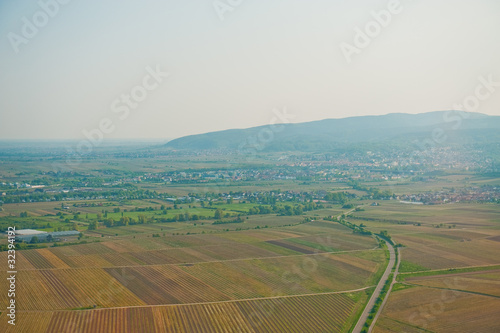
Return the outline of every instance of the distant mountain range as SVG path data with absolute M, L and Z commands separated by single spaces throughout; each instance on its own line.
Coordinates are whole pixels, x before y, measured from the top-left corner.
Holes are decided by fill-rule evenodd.
M 166 144 L 167 148 L 177 150 L 197 150 L 218 149 L 241 150 L 252 149 L 260 151 L 322 151 L 340 148 L 346 148 L 353 145 L 396 146 L 421 145 L 441 145 L 489 143 L 500 143 L 500 116 L 493 116 L 477 113 L 470 113 L 459 111 L 438 111 L 418 114 L 397 113 L 378 116 L 362 116 L 337 119 L 330 119 L 301 123 L 268 125 L 244 129 L 234 129 L 187 136 L 172 140 Z

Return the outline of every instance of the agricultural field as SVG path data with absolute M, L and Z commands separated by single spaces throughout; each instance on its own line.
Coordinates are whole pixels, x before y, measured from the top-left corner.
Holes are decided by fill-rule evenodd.
M 386 306 L 383 310 L 375 329 L 374 333 L 399 332 L 454 332 L 498 332 L 500 328 L 498 317 L 500 313 L 500 298 L 445 289 L 421 287 L 412 287 L 392 292 Z M 449 278 L 449 286 L 460 286 L 460 280 Z
M 431 191 L 441 190 L 444 188 L 460 187 L 465 184 L 473 186 L 478 186 L 487 184 L 492 185 L 500 185 L 500 180 L 496 177 L 490 177 L 483 175 L 474 174 L 473 172 L 462 170 L 451 170 L 453 171 L 444 172 L 438 176 L 433 176 L 428 178 L 424 181 L 415 181 L 387 180 L 380 182 L 374 182 L 370 184 L 384 190 L 389 190 L 392 192 L 400 194 L 413 194 Z
M 363 206 L 364 210 L 355 212 L 347 219 L 354 223 L 362 223 L 372 230 L 387 230 L 395 243 L 400 244 L 401 263 L 398 278 L 400 282 L 396 284 L 388 299 L 376 324 L 374 332 L 497 332 L 500 328 L 497 319 L 500 313 L 498 275 L 500 246 L 499 209 L 498 205 L 487 204 L 459 203 L 432 206 L 422 205 L 409 205 L 401 203 L 381 201 L 379 206 Z
M 266 229 L 231 234 L 170 236 L 153 238 L 138 234 L 136 238 L 125 237 L 103 242 L 60 247 L 27 250 L 18 252 L 19 281 L 43 281 L 47 286 L 43 289 L 50 293 L 52 286 L 59 286 L 65 290 L 73 290 L 72 277 L 80 274 L 91 277 L 98 274 L 95 280 L 110 285 L 119 282 L 148 304 L 170 304 L 245 298 L 266 297 L 281 289 L 280 295 L 304 294 L 355 289 L 374 284 L 375 275 L 384 263 L 383 251 L 378 249 L 373 239 L 337 231 L 332 228 L 305 227 L 301 226 L 277 231 Z M 61 308 L 75 308 L 89 305 L 88 295 L 78 293 L 67 306 L 57 300 L 53 305 L 40 305 L 45 294 L 41 295 L 31 308 L 39 306 Z M 283 284 L 284 273 L 300 276 L 300 283 Z M 193 291 L 184 295 L 176 295 L 174 289 L 187 291 L 190 287 Z M 144 281 L 162 281 L 167 284 L 153 287 L 154 283 Z M 0 260 L 6 260 L 7 252 L 1 252 Z M 155 298 L 151 299 L 147 294 L 148 287 Z M 165 290 L 165 296 L 158 296 L 159 290 Z M 247 280 L 248 284 L 241 284 L 240 278 Z M 208 299 L 199 299 L 206 292 Z M 128 305 L 125 301 L 114 305 Z M 31 294 L 33 289 L 25 288 Z M 320 231 L 321 235 L 311 236 Z M 137 288 L 133 283 L 141 283 Z M 167 283 L 171 280 L 173 285 Z
M 23 287 L 16 292 L 16 299 L 19 311 L 45 311 L 61 309 L 67 310 L 97 306 L 104 307 L 127 305 L 141 305 L 145 304 L 121 283 L 101 269 L 78 269 L 28 270 L 18 271 L 17 278 L 17 283 Z M 2 294 L 0 300 L 3 309 L 7 307 L 7 295 Z M 2 287 L 7 288 L 6 275 L 2 274 Z
M 181 1 L 78 1 L 60 0 L 0 1 L 1 61 L 0 136 L 0 333 L 446 333 L 500 333 L 500 69 L 498 40 L 500 0 L 457 1 L 253 1 L 231 0 Z
M 238 224 L 249 228 L 229 231 L 210 224 L 194 226 L 191 222 L 179 222 L 125 226 L 113 228 L 116 234 L 105 236 L 106 229 L 85 232 L 86 239 L 98 241 L 84 244 L 23 250 L 17 252 L 17 284 L 24 286 L 17 291 L 19 321 L 24 321 L 17 331 L 64 332 L 104 332 L 115 329 L 133 332 L 162 332 L 171 330 L 177 332 L 208 331 L 217 332 L 224 325 L 250 332 L 280 332 L 285 328 L 291 332 L 302 332 L 308 327 L 320 331 L 333 331 L 342 332 L 352 325 L 371 287 L 376 284 L 385 265 L 385 254 L 373 238 L 354 234 L 347 228 L 337 223 L 312 220 L 303 224 L 303 217 L 284 217 L 260 214 Z M 31 313 L 47 315 L 43 320 L 31 321 Z M 8 288 L 6 276 L 2 271 L 0 288 Z M 5 308 L 9 301 L 3 293 L 0 297 L 0 306 Z M 0 260 L 7 261 L 7 252 L 0 252 Z M 301 316 L 291 315 L 301 308 Z M 199 230 L 191 235 L 185 231 Z M 9 328 L 0 326 L 2 330 L 9 332 Z
M 410 205 L 397 202 L 381 202 L 379 206 L 363 206 L 364 210 L 355 212 L 348 220 L 354 223 L 362 223 L 373 231 L 387 230 L 395 242 L 403 245 L 401 251 L 403 260 L 410 266 L 417 270 L 428 270 L 490 265 L 499 263 L 500 242 L 498 240 L 500 236 L 500 206 L 491 204 L 471 204 L 467 203 L 429 206 L 425 205 Z
M 423 226 L 431 227 L 442 224 L 446 227 L 454 225 L 463 227 L 486 228 L 499 229 L 498 223 L 500 219 L 499 215 L 500 207 L 494 204 L 466 203 L 456 203 L 441 205 L 419 205 L 405 204 L 392 199 L 391 201 L 376 201 L 379 206 L 363 205 L 363 211 L 354 212 L 351 217 L 368 218 L 367 221 L 382 222 L 396 226 L 401 225 L 412 225 L 419 222 Z
M 199 174 L 193 168 L 228 167 L 228 162 L 199 156 L 194 158 L 153 159 L 139 158 L 126 165 L 119 159 L 83 162 L 80 173 L 51 180 L 44 190 L 22 189 L 4 185 L 6 196 L 58 193 L 62 196 L 46 201 L 3 203 L 0 212 L 0 227 L 15 226 L 43 231 L 77 230 L 80 235 L 49 242 L 22 243 L 16 254 L 17 283 L 20 287 L 16 292 L 18 324 L 15 329 L 6 324 L 6 312 L 0 311 L 0 332 L 316 332 L 349 332 L 353 330 L 376 286 L 380 284 L 390 256 L 379 235 L 386 234 L 398 246 L 401 257 L 398 280 L 388 297 L 375 326 L 375 332 L 451 332 L 458 327 L 479 327 L 481 331 L 497 331 L 497 324 L 486 320 L 497 313 L 499 296 L 500 206 L 492 202 L 458 202 L 440 205 L 417 205 L 401 203 L 393 197 L 374 199 L 370 187 L 407 193 L 421 193 L 446 186 L 474 182 L 492 184 L 493 180 L 464 173 L 446 174 L 425 182 L 368 182 L 362 186 L 343 178 L 320 179 L 313 166 L 312 176 L 302 179 L 254 180 L 227 180 L 228 172 L 220 171 L 220 180 L 189 183 L 180 173 Z M 1 172 L 1 177 L 23 181 L 38 176 L 35 163 L 29 162 L 16 172 L 13 164 Z M 252 175 L 274 171 L 271 157 L 259 159 L 244 168 Z M 164 172 L 181 181 L 170 183 L 155 179 L 146 182 L 139 178 Z M 467 303 L 485 311 L 483 317 L 467 313 Z M 8 290 L 6 270 L 0 272 L 0 289 Z M 10 301 L 6 293 L 0 293 L 0 308 L 6 308 Z M 8 262 L 8 252 L 1 251 L 0 262 Z M 41 161 L 40 170 L 48 169 L 48 163 Z M 420 311 L 433 306 L 431 315 Z M 452 322 L 454 316 L 460 316 L 459 325 Z M 5 249 L 8 243 L 4 237 L 0 244 Z M 446 296 L 443 304 L 433 302 Z
M 339 225 L 335 228 L 328 225 L 333 223 L 320 222 L 321 226 L 302 224 L 290 227 L 252 229 L 241 232 L 225 232 L 184 235 L 163 234 L 159 225 L 130 226 L 131 232 L 124 236 L 96 237 L 101 242 L 21 251 L 18 265 L 20 269 L 37 269 L 99 267 L 110 267 L 171 264 L 181 264 L 243 259 L 268 258 L 332 252 L 357 251 L 376 249 L 377 245 L 371 238 L 350 234 L 346 228 Z M 0 260 L 6 259 L 6 252 L 0 252 Z M 161 237 L 150 237 L 157 232 L 161 233 Z M 120 231 L 128 227 L 115 228 Z
M 495 297 L 500 297 L 500 265 L 492 266 L 476 267 L 456 270 L 436 271 L 427 271 L 429 272 L 403 274 L 400 276 L 406 285 L 410 285 L 423 286 L 441 289 L 451 289 Z
M 377 282 L 386 262 L 384 251 L 379 248 L 374 238 L 355 234 L 343 225 L 321 217 L 340 215 L 343 211 L 337 207 L 310 212 L 311 218 L 305 222 L 303 216 L 254 215 L 240 223 L 216 224 L 209 220 L 140 224 L 84 231 L 86 244 L 43 248 L 18 251 L 18 283 L 24 287 L 17 293 L 19 320 L 26 320 L 18 330 L 37 328 L 41 332 L 102 331 L 116 330 L 135 332 L 176 331 L 217 331 L 225 325 L 250 332 L 302 332 L 313 327 L 318 331 L 349 331 L 367 298 L 367 294 Z M 388 230 L 394 241 L 402 244 L 402 276 L 414 272 L 429 272 L 433 270 L 498 264 L 498 230 L 496 226 L 496 206 L 481 205 L 474 215 L 455 214 L 471 210 L 468 204 L 451 207 L 418 206 L 382 201 L 380 206 L 370 206 L 360 202 L 362 208 L 346 218 L 354 223 L 362 223 L 372 231 Z M 403 319 L 408 314 L 395 311 L 400 305 L 399 294 L 422 289 L 431 297 L 433 292 L 448 288 L 451 275 L 414 277 L 410 274 L 390 296 L 376 327 L 380 332 L 416 329 L 411 319 Z M 498 270 L 458 275 L 463 292 L 481 307 L 496 306 L 479 298 L 486 294 L 498 297 Z M 251 208 L 249 204 L 223 204 L 225 210 L 235 212 Z M 81 207 L 81 214 L 98 214 L 101 207 Z M 125 207 L 157 205 L 156 202 L 134 201 Z M 289 317 L 298 308 L 309 315 Z M 0 305 L 6 307 L 8 300 L 5 295 L 0 295 Z M 131 316 L 145 322 L 141 326 L 130 320 Z M 457 297 L 456 304 L 466 304 L 470 301 Z M 444 310 L 438 314 L 446 322 L 448 314 Z M 448 326 L 439 326 L 437 331 L 452 331 Z M 39 312 L 47 314 L 43 320 L 36 320 Z M 7 260 L 5 252 L 0 252 L 0 260 Z M 418 309 L 426 301 L 422 299 L 420 304 L 411 305 Z M 0 287 L 7 288 L 4 275 Z M 435 325 L 426 316 L 426 325 Z M 51 205 L 55 212 L 61 206 Z M 110 202 L 110 210 L 117 204 Z M 404 213 L 409 206 L 411 214 Z M 107 213 L 112 217 L 120 213 Z
M 19 319 L 21 325 L 15 328 L 5 324 L 4 315 L 0 315 L 0 331 L 5 332 L 59 332 L 63 333 L 80 332 L 142 332 L 146 333 L 155 332 L 186 332 L 231 332 L 235 331 L 244 332 L 344 332 L 349 326 L 350 320 L 356 308 L 356 301 L 360 296 L 360 292 L 354 292 L 347 295 L 334 293 L 310 296 L 302 296 L 257 300 L 223 302 L 170 306 L 135 307 L 106 309 L 45 312 L 21 312 Z

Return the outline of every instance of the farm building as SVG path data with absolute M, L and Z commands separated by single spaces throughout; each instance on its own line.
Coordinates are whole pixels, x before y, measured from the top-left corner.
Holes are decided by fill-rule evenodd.
M 79 235 L 79 232 L 75 230 L 70 231 L 48 232 L 41 231 L 28 229 L 22 230 L 16 230 L 16 242 L 30 242 L 35 235 L 38 239 L 38 240 L 42 242 L 46 240 L 50 235 L 54 241 L 63 237 L 75 236 Z
M 45 231 L 41 231 L 32 229 L 22 229 L 20 230 L 16 230 L 16 235 L 22 236 L 35 235 L 47 233 Z

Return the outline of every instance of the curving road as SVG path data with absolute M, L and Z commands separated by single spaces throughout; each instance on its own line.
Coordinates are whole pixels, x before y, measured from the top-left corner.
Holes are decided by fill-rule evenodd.
M 385 241 L 388 247 L 390 255 L 389 262 L 386 269 L 377 286 L 366 306 L 363 311 L 355 327 L 352 332 L 355 333 L 359 333 L 361 332 L 366 321 L 367 320 L 371 310 L 380 294 L 383 287 L 390 274 L 392 269 L 396 263 L 396 259 L 394 247 L 386 241 Z M 379 313 L 383 309 L 381 305 L 378 311 Z M 386 296 L 385 300 L 387 299 L 389 292 Z M 396 275 L 396 273 L 392 282 L 393 283 Z M 376 317 L 378 317 L 378 313 L 377 313 Z M 376 321 L 374 319 L 373 323 Z M 370 327 L 370 332 L 372 327 Z

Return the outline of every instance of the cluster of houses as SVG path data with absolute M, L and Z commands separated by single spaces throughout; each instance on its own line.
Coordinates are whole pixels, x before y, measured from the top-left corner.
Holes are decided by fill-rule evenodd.
M 440 204 L 456 202 L 500 202 L 500 187 L 490 186 L 483 186 L 481 187 L 472 187 L 456 189 L 451 189 L 439 191 L 426 192 L 417 194 L 405 195 L 399 196 L 398 199 L 408 203 L 435 204 Z

